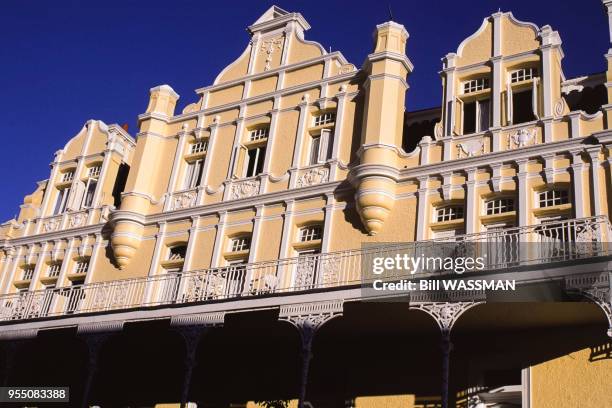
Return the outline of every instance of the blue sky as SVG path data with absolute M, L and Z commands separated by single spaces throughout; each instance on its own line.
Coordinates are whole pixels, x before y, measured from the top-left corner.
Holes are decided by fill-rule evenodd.
M 148 100 L 148 88 L 167 82 L 181 95 L 178 109 L 195 100 L 194 89 L 210 84 L 220 70 L 241 54 L 249 39 L 245 28 L 259 17 L 270 5 L 275 4 L 289 11 L 300 11 L 313 27 L 305 37 L 322 43 L 326 49 L 339 50 L 359 68 L 372 47 L 372 33 L 375 25 L 388 19 L 388 3 L 396 20 L 405 25 L 410 34 L 407 53 L 416 67 L 409 80 L 411 87 L 407 96 L 407 108 L 413 110 L 439 105 L 441 97 L 440 79 L 441 57 L 457 48 L 458 44 L 478 28 L 484 17 L 498 10 L 512 11 L 518 19 L 533 22 L 540 26 L 548 24 L 560 32 L 565 53 L 564 68 L 567 77 L 603 71 L 605 67 L 603 55 L 609 47 L 607 21 L 600 0 L 577 1 L 541 0 L 486 1 L 482 0 L 417 2 L 402 0 L 388 0 L 383 2 L 285 1 L 199 1 L 191 0 L 153 1 L 107 0 L 94 2 L 26 0 L 3 0 L 0 16 L 0 131 L 5 153 L 0 165 L 3 198 L 0 202 L 0 220 L 4 221 L 16 215 L 24 195 L 34 190 L 36 180 L 47 179 L 54 152 L 62 147 L 91 117 L 110 123 L 129 123 L 131 135 L 136 133 L 136 116 L 145 110 Z

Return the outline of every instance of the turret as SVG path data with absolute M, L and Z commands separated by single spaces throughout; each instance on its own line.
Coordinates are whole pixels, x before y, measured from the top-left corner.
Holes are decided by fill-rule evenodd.
M 401 24 L 390 21 L 377 26 L 374 36 L 375 40 L 374 52 L 368 55 L 365 67 L 368 77 L 365 83 L 365 112 L 361 138 L 360 163 L 353 171 L 351 177 L 357 187 L 356 200 L 358 209 L 362 222 L 370 235 L 374 235 L 381 231 L 386 220 L 394 205 L 396 183 L 399 175 L 398 160 L 402 142 L 402 134 L 405 105 L 405 96 L 408 86 L 405 78 L 412 72 L 413 66 L 405 53 L 406 45 L 409 34 Z
M 112 214 L 114 228 L 111 239 L 112 246 L 117 264 L 122 269 L 127 265 L 139 249 L 143 233 L 145 216 L 151 212 L 154 207 L 160 205 L 162 192 L 158 180 L 163 177 L 166 170 L 159 163 L 167 143 L 172 143 L 172 138 L 167 137 L 167 119 L 172 117 L 179 96 L 169 85 L 162 85 L 150 89 L 150 100 L 145 114 L 140 117 L 140 132 L 137 142 L 133 163 L 122 198 L 120 209 Z

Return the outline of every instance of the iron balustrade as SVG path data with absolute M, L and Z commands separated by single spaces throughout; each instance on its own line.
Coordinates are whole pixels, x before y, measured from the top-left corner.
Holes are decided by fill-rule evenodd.
M 154 276 L 85 284 L 9 294 L 0 296 L 0 321 L 19 320 L 131 309 L 152 306 L 178 304 L 234 299 L 278 293 L 288 293 L 356 286 L 364 282 L 362 274 L 363 268 L 371 266 L 374 257 L 392 257 L 399 252 L 418 256 L 425 253 L 453 257 L 463 256 L 484 257 L 486 265 L 485 272 L 541 263 L 560 262 L 611 255 L 612 228 L 606 216 L 585 218 L 556 221 L 536 225 L 510 228 L 432 240 L 372 246 L 335 252 L 314 254 L 279 260 L 240 264 L 194 271 L 168 273 Z M 411 278 L 436 275 L 444 271 L 429 270 L 401 278 Z

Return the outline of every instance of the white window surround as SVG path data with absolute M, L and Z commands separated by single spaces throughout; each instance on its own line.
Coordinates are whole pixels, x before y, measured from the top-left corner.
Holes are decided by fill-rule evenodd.
M 462 93 L 467 94 L 483 90 L 491 88 L 490 87 L 489 77 L 482 77 L 473 79 L 462 82 Z
M 567 204 L 570 202 L 569 191 L 565 189 L 549 189 L 544 191 L 538 192 L 536 194 L 536 201 L 539 208 L 545 208 L 560 205 Z
M 485 215 L 493 215 L 511 212 L 515 210 L 515 200 L 510 197 L 498 197 L 500 198 L 495 198 L 485 201 Z
M 256 176 L 256 175 L 260 174 L 260 169 L 263 169 L 263 165 L 265 158 L 266 146 L 261 146 L 253 148 L 246 150 L 246 154 L 244 162 L 244 172 L 243 177 L 247 178 Z
M 310 143 L 308 159 L 307 165 L 312 165 L 321 164 L 325 163 L 328 159 L 331 152 L 329 151 L 332 144 L 332 134 L 330 129 L 322 129 L 320 133 L 318 134 L 311 135 L 310 139 Z
M 230 252 L 237 252 L 246 250 L 250 249 L 250 237 L 244 236 L 240 237 L 236 237 L 231 239 L 230 242 Z
M 268 137 L 269 129 L 269 127 L 260 127 L 253 129 L 249 130 L 249 133 L 248 137 L 249 141 L 256 141 L 260 140 L 265 139 Z
M 316 126 L 321 126 L 329 124 L 334 123 L 335 119 L 335 112 L 325 112 L 314 116 L 313 122 L 313 126 L 318 127 Z
M 318 224 L 316 225 L 311 225 L 302 227 L 299 229 L 298 238 L 299 242 L 307 242 L 322 239 L 322 226 Z
M 464 207 L 460 205 L 448 205 L 441 207 L 437 207 L 434 212 L 434 222 L 442 222 L 454 220 L 463 219 L 464 215 Z
M 506 110 L 507 120 L 509 124 L 514 124 L 513 99 L 513 85 L 520 82 L 531 80 L 532 92 L 532 101 L 531 106 L 534 117 L 534 120 L 539 118 L 538 109 L 538 83 L 539 79 L 537 75 L 537 68 L 522 68 L 508 72 L 506 87 Z

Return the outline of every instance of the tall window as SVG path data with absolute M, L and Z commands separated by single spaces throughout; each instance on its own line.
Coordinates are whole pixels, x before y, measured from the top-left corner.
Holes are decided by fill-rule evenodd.
M 68 198 L 70 194 L 71 189 L 69 187 L 58 190 L 58 193 L 55 204 L 53 214 L 55 215 L 63 213 L 66 209 Z
M 320 134 L 316 134 L 311 136 L 310 141 L 310 148 L 308 160 L 308 165 L 313 165 L 326 162 L 330 157 L 332 153 L 332 141 L 333 137 L 330 129 L 322 129 Z
M 335 121 L 335 113 L 333 112 L 325 112 L 314 117 L 314 126 L 320 126 L 332 123 Z
M 528 122 L 535 120 L 533 109 L 533 89 L 528 89 L 520 92 L 513 92 L 512 97 L 512 122 L 516 124 Z
M 83 199 L 83 203 L 82 207 L 87 208 L 88 208 L 92 207 L 94 203 L 93 202 L 97 185 L 97 179 L 93 178 L 89 178 L 86 185 L 85 194 Z
M 203 158 L 195 161 L 188 163 L 186 175 L 184 184 L 183 189 L 190 189 L 194 188 L 198 186 L 201 180 L 203 168 Z
M 246 170 L 245 177 L 252 177 L 262 173 L 265 159 L 266 145 L 248 149 L 247 153 L 247 157 Z
M 490 99 L 483 99 L 470 102 L 465 102 L 463 105 L 463 134 L 467 134 L 489 130 L 490 124 Z
M 551 189 L 538 193 L 538 199 L 539 207 L 542 208 L 560 205 L 567 204 L 569 203 L 569 196 L 567 190 L 555 189 Z
M 230 250 L 231 252 L 235 252 L 242 251 L 250 249 L 250 238 L 245 236 L 241 237 L 239 237 L 233 238 L 230 242 Z
M 436 208 L 436 216 L 435 218 L 437 222 L 441 222 L 459 219 L 463 219 L 464 210 L 462 206 L 444 206 L 446 207 Z
M 493 199 L 486 202 L 486 215 L 491 215 L 514 211 L 514 200 L 511 198 L 502 198 L 498 199 Z

